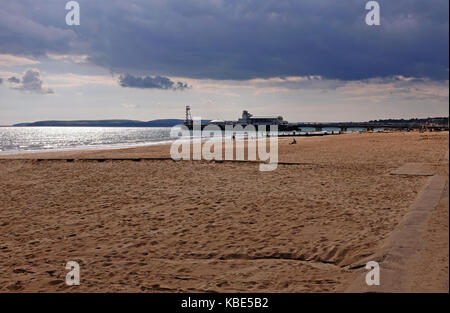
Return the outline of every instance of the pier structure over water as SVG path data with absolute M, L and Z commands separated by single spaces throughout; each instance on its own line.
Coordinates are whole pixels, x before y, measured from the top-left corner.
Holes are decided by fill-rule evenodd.
M 310 132 L 312 128 L 314 131 L 319 132 L 326 128 L 332 128 L 337 129 L 342 132 L 348 131 L 350 129 L 362 129 L 368 131 L 374 131 L 375 129 L 392 130 L 404 130 L 408 131 L 412 130 L 429 131 L 449 131 L 449 125 L 426 124 L 417 122 L 406 122 L 402 123 L 398 122 L 382 122 L 378 121 L 372 122 L 315 122 L 309 123 L 305 122 L 289 123 L 284 120 L 282 116 L 272 117 L 254 117 L 248 111 L 244 110 L 241 118 L 235 121 L 214 120 L 209 122 L 202 122 L 201 129 L 202 129 L 208 125 L 214 125 L 220 127 L 220 129 L 225 130 L 225 127 L 229 125 L 234 126 L 239 125 L 244 127 L 250 125 L 258 126 L 258 127 L 266 125 L 266 130 L 269 131 L 271 125 L 278 125 L 278 132 L 304 132 L 306 128 Z M 190 113 L 190 107 L 186 106 L 186 115 L 185 124 L 189 129 L 193 129 L 193 122 Z
M 426 126 L 428 125 L 403 124 L 395 123 L 391 124 L 357 123 L 349 122 L 351 123 L 291 123 L 283 125 L 278 125 L 278 131 L 283 132 L 296 132 L 311 131 L 312 128 L 315 131 L 322 131 L 327 128 L 335 128 L 342 132 L 352 129 L 360 129 L 368 131 L 374 131 L 375 129 L 392 130 L 404 130 L 409 131 L 413 130 L 430 131 L 449 131 L 449 126 L 436 125 Z M 236 123 L 237 124 L 215 124 L 223 130 L 225 130 L 225 125 L 240 125 Z M 201 126 L 201 130 L 208 125 L 212 125 L 209 123 L 203 123 Z M 190 129 L 192 129 L 192 122 L 186 125 Z M 267 131 L 270 131 L 270 125 L 266 125 Z M 263 125 L 254 125 L 258 127 Z
M 448 131 L 449 129 L 448 125 L 425 125 L 418 123 L 385 123 L 363 122 L 332 122 L 330 123 L 290 123 L 284 127 L 283 127 L 282 131 L 301 131 L 306 128 L 312 128 L 316 131 L 321 131 L 325 128 L 335 128 L 341 131 L 347 131 L 350 129 L 363 129 L 368 131 L 372 131 L 376 129 L 393 130 L 416 130 L 439 131 Z

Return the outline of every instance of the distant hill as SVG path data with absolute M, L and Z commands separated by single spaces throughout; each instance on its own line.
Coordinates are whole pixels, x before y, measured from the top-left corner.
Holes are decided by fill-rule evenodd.
M 171 127 L 185 123 L 184 120 L 178 119 L 161 119 L 144 122 L 144 121 L 117 119 L 119 120 L 84 120 L 62 121 L 54 120 L 44 121 L 40 121 L 28 123 L 21 123 L 12 125 L 18 127 L 36 127 L 40 126 L 77 127 Z

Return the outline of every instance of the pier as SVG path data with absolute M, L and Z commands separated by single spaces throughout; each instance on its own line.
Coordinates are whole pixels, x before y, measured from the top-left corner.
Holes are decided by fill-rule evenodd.
M 356 129 L 369 131 L 373 131 L 376 129 L 412 131 L 410 130 L 429 131 L 449 131 L 449 125 L 438 123 L 426 123 L 414 121 L 398 122 L 373 121 L 367 122 L 303 122 L 289 123 L 284 120 L 282 116 L 270 117 L 255 117 L 246 110 L 244 110 L 241 118 L 236 121 L 213 120 L 206 123 L 201 123 L 200 127 L 202 131 L 206 126 L 211 125 L 219 127 L 222 131 L 229 127 L 241 126 L 244 127 L 251 125 L 261 130 L 260 127 L 265 127 L 268 133 L 271 125 L 276 125 L 279 132 L 292 132 L 295 136 L 297 132 L 305 133 L 309 133 L 313 131 L 320 132 L 324 129 L 335 129 L 341 132 L 345 132 L 351 129 Z M 190 110 L 190 106 L 186 106 L 185 119 L 184 125 L 192 130 L 194 124 Z
M 392 130 L 397 130 L 410 131 L 414 130 L 427 131 L 449 131 L 449 125 L 429 125 L 406 123 L 390 123 L 350 122 L 338 122 L 334 123 L 291 123 L 283 125 L 278 125 L 278 132 L 310 132 L 312 128 L 317 132 L 322 131 L 326 128 L 335 128 L 342 132 L 352 129 L 362 129 L 368 131 L 374 131 L 375 129 Z M 192 123 L 184 123 L 189 129 L 193 128 Z M 256 126 L 265 126 L 268 132 L 270 129 L 270 125 L 253 125 Z M 225 125 L 217 125 L 221 130 L 225 130 Z M 203 130 L 209 124 L 202 124 L 201 129 Z M 247 125 L 241 125 L 244 127 Z M 239 124 L 235 124 L 234 126 Z
M 279 127 L 279 131 L 301 131 L 306 128 L 312 128 L 316 131 L 321 131 L 325 128 L 333 128 L 338 129 L 341 131 L 347 131 L 350 129 L 363 129 L 368 131 L 372 131 L 376 129 L 393 130 L 413 130 L 436 131 L 448 131 L 450 127 L 443 125 L 425 125 L 418 123 L 384 123 L 362 122 L 334 122 L 332 123 L 290 123 L 286 125 L 282 125 Z

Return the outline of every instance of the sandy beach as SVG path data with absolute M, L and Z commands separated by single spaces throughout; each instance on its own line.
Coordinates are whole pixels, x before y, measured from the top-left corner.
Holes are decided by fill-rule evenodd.
M 256 163 L 155 160 L 110 160 L 102 162 L 82 159 L 170 157 L 168 145 L 99 151 L 79 151 L 0 156 L 0 291 L 5 292 L 345 292 L 364 270 L 365 261 L 375 255 L 401 222 L 430 175 L 391 175 L 393 171 L 408 163 L 426 164 L 434 175 L 445 177 L 447 189 L 437 207 L 426 221 L 420 249 L 405 265 L 405 291 L 448 292 L 449 243 L 448 238 L 448 162 L 449 132 L 393 132 L 389 133 L 355 133 L 332 136 L 299 138 L 296 145 L 289 145 L 291 138 L 279 139 L 279 161 L 298 164 L 280 164 L 273 172 L 260 172 Z M 79 262 L 81 269 L 81 285 L 67 287 L 65 263 L 72 260 Z M 74 158 L 71 163 L 63 158 Z

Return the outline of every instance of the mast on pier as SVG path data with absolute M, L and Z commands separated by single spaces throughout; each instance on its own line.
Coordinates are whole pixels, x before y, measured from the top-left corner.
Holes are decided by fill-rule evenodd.
M 193 122 L 190 110 L 190 106 L 186 106 L 185 119 L 185 125 L 188 126 L 188 127 L 193 125 Z

